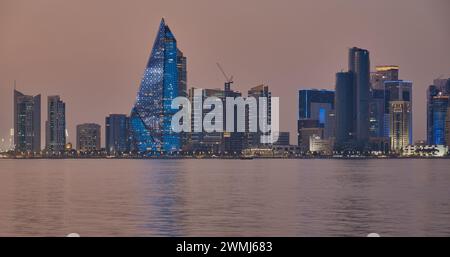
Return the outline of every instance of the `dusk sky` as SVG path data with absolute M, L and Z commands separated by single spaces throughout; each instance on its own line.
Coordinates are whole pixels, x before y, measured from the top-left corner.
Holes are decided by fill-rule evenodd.
M 227 73 L 235 76 L 235 89 L 245 93 L 249 88 L 263 83 L 269 85 L 273 96 L 279 96 L 281 107 L 281 130 L 291 131 L 291 143 L 296 142 L 296 126 L 298 103 L 298 90 L 307 88 L 334 89 L 336 72 L 347 69 L 347 48 L 355 46 L 370 50 L 372 69 L 376 65 L 391 64 L 400 66 L 400 78 L 413 81 L 414 140 L 425 139 L 426 123 L 426 88 L 437 77 L 450 78 L 450 0 L 444 0 L 267 0 L 198 0 L 147 0 L 71 0 L 0 0 L 0 137 L 8 137 L 9 128 L 13 128 L 13 82 L 17 79 L 17 89 L 26 94 L 42 94 L 42 140 L 45 134 L 44 124 L 47 117 L 47 95 L 59 94 L 66 103 L 67 126 L 69 133 L 69 141 L 75 143 L 75 125 L 81 123 L 92 122 L 101 124 L 104 135 L 104 117 L 111 113 L 129 114 L 135 100 L 139 85 L 161 18 L 164 17 L 177 39 L 179 47 L 188 59 L 188 87 L 222 88 L 224 79 L 215 62 L 221 63 Z

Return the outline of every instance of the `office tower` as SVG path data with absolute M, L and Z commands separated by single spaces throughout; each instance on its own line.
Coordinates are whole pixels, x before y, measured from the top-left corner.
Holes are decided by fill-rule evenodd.
M 101 132 L 100 131 L 101 126 L 97 124 L 91 123 L 84 123 L 86 124 L 81 124 L 76 126 L 77 134 L 77 150 L 82 152 L 86 152 L 97 151 L 101 150 L 100 141 Z
M 246 105 L 246 116 L 245 114 L 246 120 L 246 141 L 245 145 L 247 148 L 256 147 L 266 144 L 266 142 L 261 142 L 261 136 L 270 136 L 272 132 L 264 132 L 266 133 L 261 132 L 260 121 L 260 112 L 264 115 L 267 124 L 271 124 L 271 112 L 272 108 L 271 103 L 271 93 L 267 85 L 260 85 L 250 89 L 248 92 L 248 97 L 253 97 L 256 99 L 257 107 L 258 112 L 254 113 L 250 113 Z M 259 104 L 259 99 L 264 96 L 267 100 L 267 105 L 265 109 Z M 257 128 L 257 132 L 250 132 L 249 129 L 253 126 Z M 252 124 L 253 121 L 256 121 L 256 124 Z M 255 115 L 255 117 L 251 117 L 251 115 Z
M 390 101 L 390 132 L 391 146 L 391 150 L 395 152 L 399 152 L 403 150 L 403 148 L 410 144 L 411 144 L 410 139 L 410 122 L 411 114 L 410 116 L 411 110 L 411 103 L 407 101 Z
M 384 82 L 387 81 L 392 81 L 399 80 L 399 66 L 395 65 L 385 65 L 381 66 L 376 66 L 375 70 L 377 71 L 371 73 L 370 78 L 371 88 L 377 90 L 384 90 Z
M 399 81 L 399 66 L 393 65 L 384 65 L 382 66 L 376 66 L 376 71 L 371 73 L 370 78 L 370 82 L 371 86 L 370 90 L 369 115 L 369 135 L 372 140 L 380 140 L 384 137 L 387 137 L 389 133 L 389 117 L 385 115 L 389 113 L 388 108 L 388 101 L 386 104 L 385 97 L 385 81 Z
M 340 72 L 336 74 L 336 83 L 335 104 L 336 108 L 335 112 L 336 124 L 336 145 L 338 149 L 349 142 L 354 140 L 355 129 L 354 124 L 353 118 L 356 111 L 354 107 L 354 103 L 353 78 L 353 73 L 349 72 Z
M 273 144 L 276 145 L 281 145 L 285 146 L 290 145 L 290 133 L 288 132 L 278 132 L 278 140 Z
M 188 133 L 187 148 L 186 150 L 197 153 L 202 153 L 219 154 L 224 151 L 224 147 L 222 143 L 223 137 L 223 132 L 205 132 L 203 129 L 203 119 L 210 109 L 204 109 L 203 104 L 197 105 L 194 103 L 203 103 L 206 98 L 211 97 L 217 97 L 222 101 L 224 98 L 224 91 L 219 89 L 205 89 L 189 88 L 189 99 L 192 105 L 191 120 L 191 133 Z M 223 122 L 219 119 L 214 122 L 221 122 L 217 125 L 223 128 Z M 200 114 L 200 117 L 194 117 L 195 113 Z M 193 93 L 197 91 L 197 95 Z M 198 119 L 196 123 L 194 120 Z
M 445 145 L 447 144 L 445 136 L 446 134 L 446 123 L 447 113 L 449 105 L 449 96 L 441 94 L 437 94 L 439 95 L 433 97 L 431 105 L 433 125 L 432 142 L 431 144 L 436 145 Z
M 178 74 L 179 70 L 186 70 L 181 63 L 185 63 L 180 56 L 181 52 L 177 48 L 177 42 L 172 32 L 162 18 L 158 31 L 147 66 L 145 70 L 135 104 L 131 112 L 130 119 L 130 126 L 133 150 L 142 153 L 152 154 L 153 153 L 158 154 L 162 152 L 170 153 L 181 150 L 181 135 L 172 131 L 171 124 L 172 116 L 179 110 L 170 108 L 173 99 L 179 96 L 180 92 L 180 83 L 179 79 L 183 77 Z
M 360 145 L 366 145 L 369 139 L 369 107 L 370 85 L 370 68 L 369 51 L 354 47 L 349 50 L 349 70 L 353 75 L 353 79 L 354 105 L 356 112 L 352 113 L 354 114 L 355 132 L 356 139 Z
M 299 119 L 313 119 L 318 120 L 320 124 L 324 129 L 324 138 L 327 139 L 335 136 L 335 122 L 334 118 L 335 100 L 335 92 L 328 90 L 321 90 L 312 89 L 308 90 L 299 90 Z
M 227 114 L 226 107 L 224 107 L 224 127 L 225 129 L 223 135 L 223 141 L 225 154 L 230 155 L 240 155 L 244 146 L 244 132 L 238 132 L 238 115 L 242 115 L 238 112 L 237 105 L 234 108 L 234 132 L 226 131 L 227 118 Z M 237 98 L 235 97 L 240 97 L 243 95 L 239 92 L 230 89 L 230 83 L 226 82 L 224 85 L 224 100 L 228 97 Z M 244 116 L 245 118 L 245 113 Z
M 387 122 L 391 119 L 390 116 L 390 103 L 393 101 L 404 101 L 409 102 L 410 107 L 413 104 L 412 99 L 412 81 L 396 80 L 398 81 L 384 81 L 385 87 L 385 91 L 384 95 L 385 99 L 385 120 L 384 124 L 385 128 L 384 127 L 385 134 L 384 132 L 384 137 L 389 137 L 391 129 L 390 128 L 390 122 Z M 412 122 L 413 120 L 412 111 L 408 113 L 410 116 L 408 120 L 409 122 L 408 126 L 409 130 L 409 144 L 412 144 L 413 125 Z
M 433 121 L 434 123 L 433 116 L 433 110 L 432 108 L 433 98 L 439 94 L 440 90 L 434 85 L 430 85 L 427 90 L 427 143 L 430 145 L 434 145 L 434 138 Z
M 48 96 L 47 114 L 46 129 L 46 151 L 51 152 L 59 152 L 64 151 L 64 147 L 66 143 L 66 126 L 65 107 L 65 103 L 59 98 L 61 97 L 56 95 L 54 96 Z
M 447 110 L 446 124 L 445 129 L 446 136 L 445 138 L 447 146 L 449 146 L 450 148 L 450 105 Z
M 177 49 L 177 63 L 178 83 L 178 87 L 179 91 L 178 96 L 188 97 L 187 96 L 187 59 L 179 49 Z
M 37 153 L 41 151 L 41 131 L 40 127 L 41 123 L 40 115 L 41 109 L 41 95 L 33 96 L 26 95 L 14 89 L 14 137 L 15 151 L 20 152 L 33 152 Z
M 443 138 L 443 133 L 445 134 L 445 126 L 443 120 L 447 115 L 447 107 L 449 107 L 448 98 L 450 95 L 450 79 L 436 79 L 431 86 L 427 89 L 427 143 L 430 145 L 436 145 L 445 144 L 446 142 L 445 136 Z
M 310 138 L 313 137 L 318 137 L 323 138 L 324 134 L 324 129 L 322 125 L 320 124 L 319 120 L 313 119 L 301 119 L 299 120 L 298 121 L 298 127 L 297 125 L 298 133 L 298 145 L 302 151 L 309 151 L 310 147 Z
M 130 151 L 129 136 L 129 119 L 126 115 L 122 114 L 110 114 L 105 120 L 105 145 L 106 151 L 110 154 L 118 154 L 125 153 Z

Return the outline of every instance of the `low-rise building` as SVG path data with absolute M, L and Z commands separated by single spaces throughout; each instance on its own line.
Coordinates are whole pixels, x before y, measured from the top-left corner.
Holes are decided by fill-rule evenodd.
M 448 146 L 440 145 L 409 145 L 405 147 L 404 147 L 402 152 L 402 156 L 412 157 L 416 156 L 419 157 L 443 157 L 447 155 L 449 150 Z

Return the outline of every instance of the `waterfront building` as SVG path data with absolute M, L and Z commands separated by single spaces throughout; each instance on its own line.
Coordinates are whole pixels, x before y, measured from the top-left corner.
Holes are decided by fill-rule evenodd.
M 224 91 L 220 89 L 207 89 L 189 88 L 189 99 L 192 105 L 191 120 L 191 132 L 187 134 L 188 138 L 185 150 L 188 151 L 197 153 L 220 154 L 224 152 L 225 150 L 223 142 L 224 133 L 219 131 L 211 132 L 205 132 L 203 129 L 203 119 L 210 110 L 210 109 L 203 108 L 203 103 L 206 98 L 211 97 L 216 97 L 223 102 L 224 98 Z M 220 123 L 218 126 L 224 128 L 223 120 L 218 119 L 214 121 Z M 194 103 L 202 103 L 201 105 L 197 105 Z M 200 114 L 199 116 L 195 116 L 194 114 Z
M 324 129 L 320 123 L 319 120 L 311 119 L 302 119 L 298 120 L 298 145 L 303 152 L 309 151 L 310 147 L 310 138 L 313 136 L 317 136 L 321 138 L 323 138 L 324 134 Z
M 403 80 L 398 80 L 394 81 L 384 81 L 385 87 L 385 91 L 384 95 L 385 99 L 385 112 L 384 117 L 385 115 L 384 121 L 385 119 L 384 126 L 384 137 L 390 137 L 390 121 L 389 123 L 390 117 L 390 110 L 391 102 L 396 101 L 402 101 L 409 102 L 410 107 L 412 111 L 412 103 L 413 105 L 412 96 L 412 82 Z M 407 144 L 412 144 L 413 126 L 412 121 L 413 123 L 413 115 L 411 110 L 410 114 L 408 127 L 409 131 L 409 143 Z
M 30 152 L 39 153 L 41 150 L 41 95 L 34 96 L 26 95 L 14 89 L 14 136 L 15 152 Z
M 77 125 L 76 129 L 77 133 L 77 150 L 83 152 L 88 152 L 97 151 L 101 150 L 101 144 L 100 146 L 101 140 L 101 132 L 100 130 L 101 126 L 97 124 L 91 123 L 87 123 L 83 124 Z
M 450 79 L 436 79 L 431 86 L 430 85 L 427 91 L 427 144 L 432 145 L 446 144 L 447 142 L 445 136 L 446 132 L 445 125 L 445 121 L 447 114 L 448 107 L 450 107 L 448 98 L 450 95 Z
M 45 148 L 47 152 L 63 152 L 66 142 L 66 125 L 65 104 L 57 94 L 53 96 L 48 96 L 47 114 L 46 129 L 46 146 Z
M 445 129 L 446 137 L 446 142 L 447 146 L 449 146 L 450 148 L 450 105 L 447 110 L 446 125 Z
M 449 147 L 448 146 L 440 145 L 425 145 L 419 144 L 421 145 L 408 145 L 403 148 L 402 154 L 403 156 L 412 157 L 443 157 L 447 155 L 449 151 Z
M 376 66 L 375 71 L 371 73 L 370 80 L 371 87 L 370 88 L 369 115 L 369 136 L 372 138 L 377 138 L 388 137 L 389 129 L 388 125 L 389 119 L 387 115 L 389 112 L 388 108 L 388 104 L 389 100 L 385 98 L 385 81 L 399 81 L 399 66 L 393 65 L 384 65 L 382 66 Z M 399 98 L 394 100 L 400 100 Z
M 410 128 L 411 106 L 410 102 L 406 101 L 390 101 L 390 127 L 391 151 L 397 152 L 401 152 L 404 147 L 411 144 Z
M 333 140 L 331 139 L 324 139 L 319 136 L 313 135 L 314 136 L 310 136 L 309 143 L 310 141 L 310 146 L 309 150 L 310 152 L 319 154 L 324 155 L 331 155 L 333 152 Z
M 126 115 L 122 114 L 111 114 L 105 118 L 105 148 L 108 154 L 120 154 L 125 153 L 130 151 L 129 130 L 129 119 Z
M 370 85 L 370 66 L 369 51 L 364 49 L 354 47 L 349 50 L 349 62 L 348 64 L 349 70 L 353 75 L 353 101 L 355 110 L 354 115 L 355 138 L 360 145 L 364 145 L 368 143 L 369 137 L 369 107 Z
M 186 60 L 177 46 L 177 42 L 174 35 L 162 18 L 158 31 L 140 86 L 136 101 L 130 116 L 130 127 L 133 151 L 134 150 L 140 153 L 150 154 L 172 153 L 180 150 L 182 146 L 182 141 L 181 134 L 173 132 L 171 126 L 171 122 L 172 116 L 179 110 L 171 108 L 172 100 L 179 96 L 181 92 L 185 91 L 184 86 L 184 75 L 178 75 L 182 70 L 186 70 L 185 64 Z
M 299 100 L 298 119 L 311 119 L 318 120 L 320 124 L 324 129 L 324 138 L 328 138 L 335 137 L 335 116 L 334 112 L 335 108 L 335 91 L 327 90 L 323 90 L 310 89 L 306 90 L 299 90 L 298 98 Z
M 261 141 L 261 136 L 269 136 L 272 134 L 269 132 L 261 133 L 260 120 L 261 111 L 267 121 L 267 124 L 271 124 L 271 112 L 272 108 L 271 103 L 271 93 L 267 85 L 259 85 L 248 90 L 248 97 L 253 97 L 256 99 L 257 109 L 258 111 L 255 113 L 250 113 L 247 105 L 246 107 L 245 120 L 246 126 L 245 141 L 245 147 L 258 147 L 265 144 L 267 144 Z M 264 111 L 259 103 L 259 99 L 264 96 L 267 100 L 267 105 Z M 251 126 L 257 127 L 257 132 L 249 132 Z M 252 124 L 255 120 L 257 124 Z M 253 117 L 250 115 L 254 115 Z
M 354 140 L 355 131 L 354 122 L 354 112 L 357 110 L 354 108 L 353 75 L 351 72 L 340 72 L 336 74 L 336 87 L 335 102 L 336 108 L 335 112 L 336 126 L 336 148 L 340 149 L 344 145 L 349 142 Z

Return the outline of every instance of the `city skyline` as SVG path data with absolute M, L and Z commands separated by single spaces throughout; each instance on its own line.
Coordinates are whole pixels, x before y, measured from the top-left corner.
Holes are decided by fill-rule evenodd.
M 411 10 L 412 16 L 421 17 L 425 14 L 433 14 L 434 24 L 431 17 L 424 20 L 420 31 L 425 34 L 428 28 L 434 47 L 413 41 L 399 47 L 393 38 L 401 39 L 403 43 L 412 35 L 389 35 L 396 29 L 389 27 L 382 38 L 389 38 L 389 45 L 383 45 L 383 40 L 376 38 L 374 43 L 369 42 L 370 37 L 360 38 L 366 35 L 374 18 L 368 17 L 367 29 L 351 34 L 347 41 L 331 33 L 324 38 L 333 38 L 333 43 L 324 43 L 319 35 L 294 40 L 298 45 L 298 51 L 288 57 L 283 51 L 276 57 L 269 51 L 277 46 L 271 40 L 256 42 L 241 34 L 246 29 L 250 29 L 258 40 L 262 38 L 261 29 L 274 26 L 277 22 L 289 25 L 298 25 L 302 19 L 294 18 L 290 12 L 276 21 L 265 21 L 261 24 L 249 22 L 244 18 L 253 13 L 243 3 L 235 18 L 245 27 L 240 28 L 232 21 L 228 26 L 223 16 L 211 21 L 208 33 L 213 33 L 204 43 L 197 42 L 205 38 L 197 32 L 192 35 L 192 26 L 206 26 L 195 22 L 190 25 L 182 23 L 190 17 L 177 13 L 169 13 L 165 9 L 175 3 L 162 4 L 152 17 L 144 19 L 138 24 L 138 18 L 130 18 L 140 29 L 130 33 L 126 40 L 111 32 L 106 33 L 110 41 L 103 41 L 89 32 L 94 47 L 80 50 L 87 42 L 80 39 L 80 45 L 68 44 L 73 48 L 67 53 L 61 53 L 60 47 L 53 48 L 51 40 L 58 36 L 71 36 L 47 23 L 56 18 L 55 14 L 46 9 L 44 4 L 37 9 L 52 16 L 44 19 L 41 13 L 33 13 L 37 19 L 37 27 L 53 29 L 46 32 L 49 38 L 41 37 L 39 42 L 34 42 L 27 37 L 23 38 L 28 20 L 19 4 L 3 2 L 7 8 L 0 8 L 6 12 L 2 17 L 9 26 L 0 27 L 0 32 L 7 40 L 1 44 L 0 53 L 5 54 L 6 58 L 0 58 L 1 113 L 0 136 L 7 139 L 12 123 L 12 101 L 11 96 L 13 81 L 17 79 L 17 90 L 32 95 L 41 94 L 44 100 L 50 95 L 60 95 L 67 104 L 69 142 L 75 143 L 75 125 L 87 122 L 99 123 L 103 126 L 104 117 L 111 113 L 121 113 L 129 115 L 129 109 L 134 101 L 142 71 L 142 64 L 146 59 L 155 35 L 154 23 L 163 16 L 169 20 L 185 54 L 189 59 L 188 87 L 223 88 L 223 78 L 214 65 L 219 60 L 228 72 L 236 76 L 235 89 L 244 92 L 255 85 L 263 83 L 269 85 L 274 96 L 279 96 L 281 100 L 281 130 L 291 132 L 291 143 L 297 141 L 295 135 L 297 119 L 297 93 L 299 89 L 312 88 L 334 89 L 335 72 L 346 67 L 346 49 L 354 45 L 370 50 L 372 71 L 376 65 L 393 64 L 400 66 L 400 77 L 413 81 L 414 99 L 414 139 L 426 139 L 426 89 L 439 76 L 450 77 L 448 59 L 441 53 L 446 53 L 441 46 L 449 45 L 450 37 L 438 28 L 441 24 L 445 29 L 445 23 L 438 23 L 445 17 L 438 15 L 440 10 L 437 6 L 448 6 L 448 2 L 438 1 L 433 5 L 418 4 L 424 8 L 422 13 Z M 376 4 L 358 4 L 349 0 L 336 8 L 337 13 L 345 13 L 342 7 L 353 7 L 353 11 L 367 12 L 371 8 L 376 8 Z M 333 49 L 316 60 L 304 50 L 312 42 L 317 42 L 321 51 L 331 46 Z M 245 40 L 234 42 L 217 42 L 224 37 L 218 32 L 225 27 L 226 35 L 238 35 Z M 301 2 L 304 6 L 322 12 L 332 11 L 318 4 Z M 280 14 L 283 6 L 269 14 L 270 2 L 263 2 L 264 13 L 272 15 Z M 86 68 L 76 69 L 87 51 L 93 56 L 83 61 L 89 63 Z M 386 10 L 379 22 L 393 21 L 388 14 L 394 10 Z M 264 30 L 266 36 L 277 35 L 283 31 Z M 101 14 L 95 4 L 92 10 L 86 10 L 87 14 Z M 291 33 L 313 35 L 315 31 L 300 30 Z M 63 21 L 64 24 L 75 18 L 76 10 Z M 110 50 L 111 56 L 97 46 L 104 42 L 104 47 Z M 95 23 L 95 28 L 108 28 L 109 24 Z M 45 51 L 35 54 L 34 58 L 24 56 L 30 51 L 34 52 Z M 135 3 L 130 3 L 128 12 L 140 6 Z M 292 58 L 300 60 L 300 66 L 292 65 Z M 56 7 L 68 11 L 66 6 L 54 3 Z M 112 67 L 114 75 L 100 66 Z M 406 10 L 412 6 L 418 9 L 417 4 L 403 5 Z M 121 68 L 127 65 L 134 68 L 123 72 Z M 11 15 L 16 9 L 20 15 L 13 19 Z M 40 67 L 40 62 L 49 64 L 48 68 Z M 196 22 L 204 16 L 190 18 Z M 409 28 L 395 24 L 403 29 L 400 34 Z M 394 3 L 392 9 L 398 8 L 399 3 Z M 69 42 L 59 39 L 56 44 Z M 42 114 L 46 113 L 46 108 L 42 105 Z M 106 101 L 100 98 L 106 92 Z M 45 128 L 43 117 L 41 128 Z M 79 57 L 73 54 L 81 51 Z M 45 142 L 43 132 L 41 142 Z M 397 55 L 403 53 L 409 57 Z M 18 42 L 21 37 L 26 40 Z M 83 5 L 71 3 L 79 7 Z M 119 31 L 124 33 L 124 27 Z M 264 63 L 266 59 L 272 62 Z M 54 72 L 57 67 L 60 72 Z

